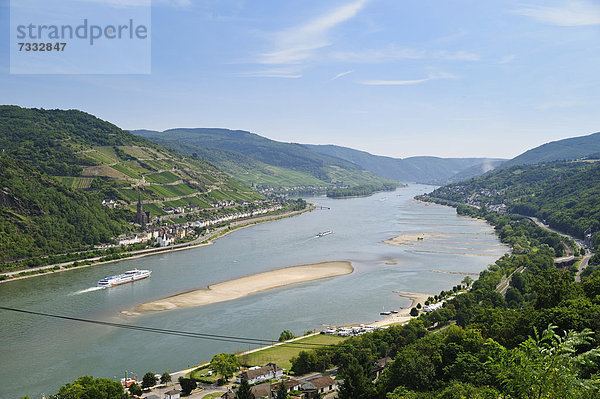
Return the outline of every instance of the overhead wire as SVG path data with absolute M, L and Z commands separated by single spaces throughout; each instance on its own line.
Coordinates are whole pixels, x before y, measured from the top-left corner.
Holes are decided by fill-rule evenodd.
M 271 345 L 278 342 L 272 339 L 242 337 L 217 334 L 212 334 L 159 328 L 112 322 L 75 317 L 15 308 L 0 306 L 0 310 L 52 318 L 71 321 L 81 322 L 112 327 L 147 332 L 162 334 L 217 341 L 237 343 L 261 345 Z M 290 342 L 284 344 L 288 347 L 304 349 L 314 349 L 335 346 L 330 344 Z

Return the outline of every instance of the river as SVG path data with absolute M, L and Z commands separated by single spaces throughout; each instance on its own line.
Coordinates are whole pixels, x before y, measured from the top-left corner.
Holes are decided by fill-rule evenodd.
M 213 334 L 276 339 L 284 328 L 300 334 L 309 329 L 320 329 L 325 324 L 339 325 L 378 320 L 380 311 L 408 306 L 411 301 L 392 292 L 405 291 L 436 294 L 461 282 L 463 275 L 431 272 L 437 271 L 480 272 L 509 249 L 500 244 L 491 227 L 481 221 L 458 216 L 452 208 L 415 201 L 413 196 L 433 190 L 432 186 L 412 185 L 393 192 L 378 193 L 369 197 L 347 199 L 311 198 L 307 200 L 331 209 L 321 209 L 295 217 L 244 228 L 218 240 L 212 245 L 11 282 L 0 285 L 0 302 L 5 306 L 91 319 Z M 214 353 L 247 350 L 249 345 L 150 333 L 0 311 L 0 357 L 2 364 L 1 398 L 11 399 L 29 395 L 32 399 L 55 393 L 58 387 L 82 375 L 115 378 L 134 373 L 140 378 L 147 370 L 157 373 L 171 372 L 209 360 Z M 349 275 L 284 287 L 231 301 L 193 308 L 131 316 L 120 314 L 141 303 L 239 277 L 288 266 L 333 260 L 351 261 L 356 271 Z M 98 290 L 93 288 L 99 278 L 123 272 L 132 268 L 153 270 L 152 278 L 117 287 Z M 413 245 L 393 246 L 381 241 L 403 234 L 429 233 L 433 236 Z M 315 239 L 315 233 L 332 229 L 333 234 Z

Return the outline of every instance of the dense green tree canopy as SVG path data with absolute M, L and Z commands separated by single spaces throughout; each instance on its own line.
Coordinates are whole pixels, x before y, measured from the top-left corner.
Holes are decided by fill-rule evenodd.
M 211 367 L 220 375 L 227 380 L 232 377 L 234 373 L 239 367 L 239 363 L 236 356 L 232 354 L 221 353 L 213 356 L 211 360 Z
M 51 399 L 125 399 L 129 396 L 125 392 L 122 385 L 118 382 L 103 378 L 97 378 L 95 379 L 91 376 L 84 376 L 80 377 L 72 383 L 67 383 L 59 389 L 57 394 L 51 396 Z

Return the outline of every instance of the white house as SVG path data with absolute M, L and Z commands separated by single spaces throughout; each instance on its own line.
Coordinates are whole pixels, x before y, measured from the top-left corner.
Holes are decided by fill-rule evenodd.
M 164 399 L 180 399 L 180 391 L 176 389 L 172 389 L 164 394 Z
M 309 398 L 315 396 L 317 393 L 323 395 L 329 393 L 337 388 L 337 383 L 329 376 L 323 376 L 310 380 L 302 385 L 302 391 L 308 394 Z
M 280 378 L 283 374 L 283 369 L 273 363 L 269 363 L 263 367 L 254 367 L 247 370 L 238 375 L 236 379 L 238 384 L 243 380 L 247 380 L 249 384 L 253 384 L 257 382 L 274 378 Z

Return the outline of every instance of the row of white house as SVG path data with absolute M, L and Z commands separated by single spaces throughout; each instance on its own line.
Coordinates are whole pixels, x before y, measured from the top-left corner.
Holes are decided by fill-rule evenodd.
M 193 222 L 192 225 L 199 227 L 206 227 L 224 222 L 250 217 L 257 216 L 278 210 L 282 209 L 283 206 L 278 204 L 267 208 L 261 208 L 249 211 L 243 212 L 239 212 L 210 219 L 206 220 Z
M 170 245 L 175 239 L 184 238 L 191 234 L 195 234 L 194 229 L 196 227 L 205 228 L 210 226 L 245 218 L 257 216 L 282 209 L 282 205 L 278 204 L 272 206 L 244 212 L 239 212 L 209 219 L 169 226 L 151 228 L 143 232 L 124 237 L 120 237 L 116 239 L 116 246 L 124 246 L 144 243 L 153 240 L 161 247 Z

